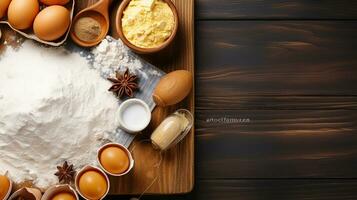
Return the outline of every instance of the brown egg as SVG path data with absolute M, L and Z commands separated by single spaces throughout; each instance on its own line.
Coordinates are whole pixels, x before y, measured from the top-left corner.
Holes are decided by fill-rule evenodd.
M 97 171 L 93 170 L 89 170 L 85 172 L 84 172 L 79 179 L 79 189 L 83 196 L 87 198 L 92 200 L 96 200 L 102 198 L 105 194 L 107 190 L 108 186 L 106 179 L 103 174 Z
M 12 0 L 8 8 L 8 20 L 11 25 L 15 28 L 21 30 L 27 29 L 31 27 L 36 16 L 39 12 L 39 4 L 37 0 Z
M 3 198 L 7 195 L 9 188 L 10 190 L 10 181 L 6 176 L 0 175 L 0 199 L 5 199 Z
M 46 5 L 64 5 L 68 3 L 70 1 L 68 0 L 40 0 L 40 2 Z
M 55 6 L 51 6 L 47 7 L 44 9 L 36 16 L 33 27 L 35 35 L 39 38 L 46 41 L 52 41 L 57 39 L 64 35 L 68 29 L 68 28 L 70 24 L 70 13 L 65 7 L 56 5 Z
M 100 162 L 104 168 L 106 170 L 111 173 L 115 174 L 119 174 L 123 173 L 128 170 L 130 162 L 129 161 L 129 157 L 126 152 L 122 149 L 118 147 L 107 147 L 101 152 L 100 157 Z
M 160 106 L 164 106 L 173 105 L 178 103 L 184 99 L 190 92 L 192 88 L 192 74 L 189 72 L 185 70 L 179 70 L 169 73 L 163 77 L 162 78 L 157 85 L 153 93 L 153 98 L 156 104 Z
M 72 194 L 68 192 L 62 192 L 57 194 L 51 199 L 54 200 L 76 200 L 75 196 Z
M 12 0 L 1 0 L 0 3 L 0 19 L 5 16 L 7 10 L 11 1 Z

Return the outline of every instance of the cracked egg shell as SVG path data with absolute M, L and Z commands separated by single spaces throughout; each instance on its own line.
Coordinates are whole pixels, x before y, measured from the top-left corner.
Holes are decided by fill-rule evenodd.
M 8 200 L 16 200 L 22 198 L 22 199 L 31 200 L 41 200 L 42 194 L 40 190 L 36 188 L 35 188 L 24 187 L 16 191 L 12 194 Z
M 68 184 L 58 184 L 60 185 L 55 185 L 48 188 L 42 197 L 42 199 L 40 200 L 79 200 L 79 198 L 74 188 L 73 188 Z
M 12 183 L 10 179 L 6 176 L 2 175 L 0 175 L 0 199 L 7 199 L 7 198 L 9 195 L 11 191 L 12 187 Z

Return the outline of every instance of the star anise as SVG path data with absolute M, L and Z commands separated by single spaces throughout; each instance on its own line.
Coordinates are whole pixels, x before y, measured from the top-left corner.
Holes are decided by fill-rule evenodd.
M 68 165 L 68 163 L 66 160 L 63 165 L 64 166 L 57 166 L 58 171 L 54 174 L 58 177 L 59 181 L 59 183 L 64 183 L 68 184 L 72 182 L 74 178 L 76 172 L 75 172 L 73 164 L 72 165 Z
M 133 92 L 139 88 L 137 82 L 137 76 L 135 75 L 130 74 L 128 69 L 127 68 L 124 74 L 120 74 L 117 70 L 116 75 L 116 79 L 112 78 L 106 78 L 114 84 L 109 88 L 109 91 L 115 92 L 118 97 L 122 97 L 126 95 L 126 96 L 133 97 Z

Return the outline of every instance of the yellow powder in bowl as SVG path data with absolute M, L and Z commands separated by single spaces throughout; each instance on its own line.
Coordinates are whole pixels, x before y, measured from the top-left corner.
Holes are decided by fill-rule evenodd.
M 134 45 L 139 47 L 146 48 L 153 48 L 158 47 L 166 41 L 171 35 L 173 31 L 175 24 L 174 14 L 173 12 L 167 3 L 161 0 L 132 0 L 124 11 L 122 21 L 122 27 L 124 36 Z

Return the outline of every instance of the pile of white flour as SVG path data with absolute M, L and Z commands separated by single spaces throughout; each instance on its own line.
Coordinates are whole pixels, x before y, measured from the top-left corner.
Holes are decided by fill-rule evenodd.
M 146 64 L 144 60 L 140 59 L 130 51 L 128 47 L 126 47 L 120 39 L 116 40 L 109 36 L 107 36 L 97 47 L 93 48 L 92 52 L 93 56 L 89 58 L 93 63 L 93 67 L 99 71 L 103 77 L 108 77 L 114 75 L 116 71 L 124 72 L 127 68 L 132 73 L 138 75 L 142 79 L 148 79 L 148 74 L 156 76 L 160 76 L 161 75 L 158 71 L 153 68 L 145 67 Z
M 115 74 L 115 71 L 119 70 L 123 71 L 127 68 L 133 73 L 138 73 L 143 67 L 143 63 L 138 59 L 134 58 L 127 47 L 123 43 L 121 40 L 115 40 L 108 35 L 99 45 L 92 50 L 94 56 L 93 63 L 93 67 L 98 70 L 104 75 L 106 76 L 111 74 Z
M 20 49 L 15 50 L 10 47 L 0 56 L 0 175 L 8 171 L 11 179 L 15 182 L 30 180 L 38 187 L 45 188 L 58 182 L 57 177 L 53 175 L 56 171 L 56 166 L 61 164 L 66 160 L 74 164 L 77 168 L 87 164 L 92 164 L 96 162 L 96 151 L 108 133 L 114 132 L 118 125 L 117 117 L 118 101 L 112 93 L 108 92 L 108 88 L 111 86 L 110 82 L 101 77 L 99 72 L 89 68 L 86 59 L 75 53 L 71 53 L 63 48 L 45 48 L 27 40 Z

